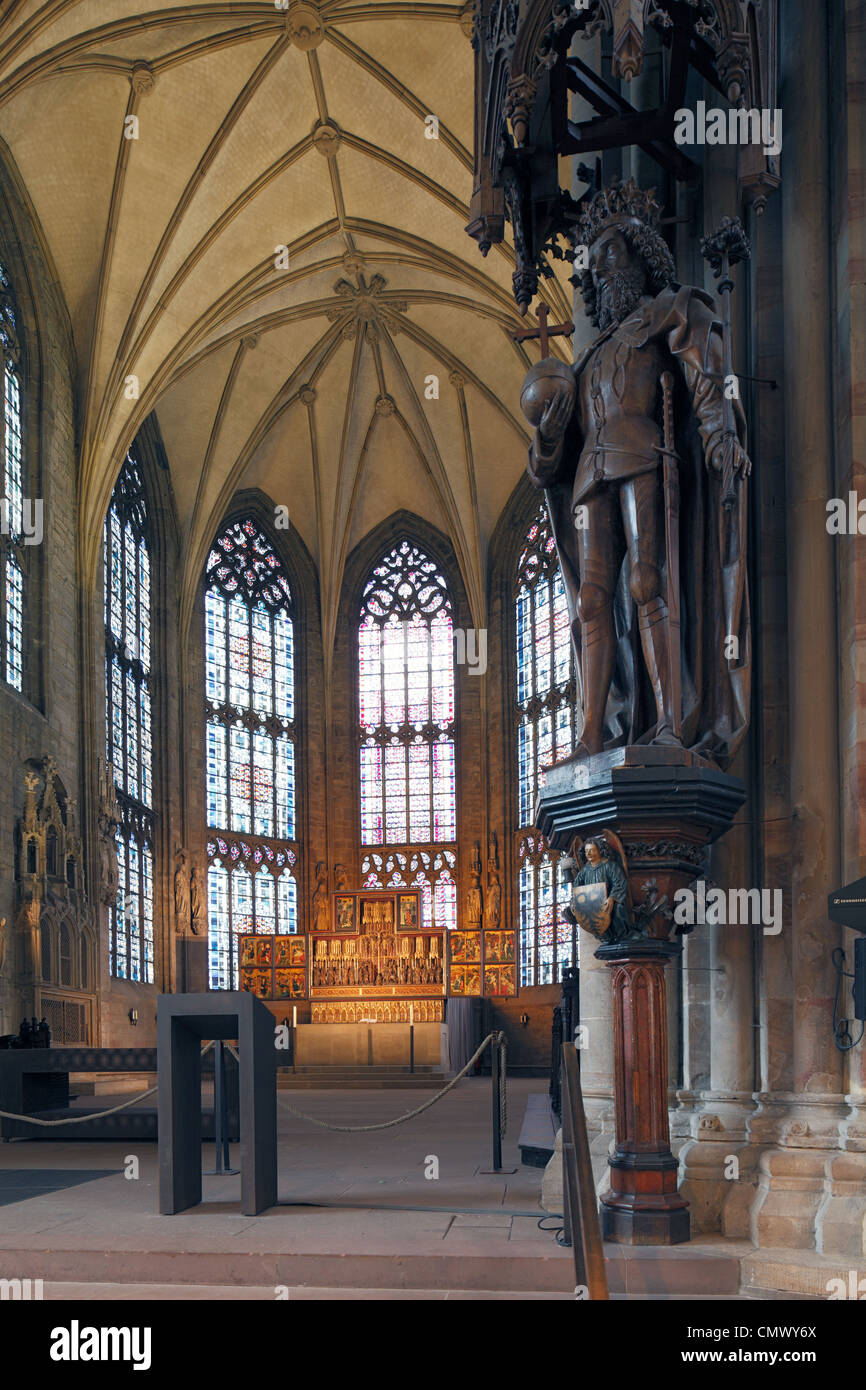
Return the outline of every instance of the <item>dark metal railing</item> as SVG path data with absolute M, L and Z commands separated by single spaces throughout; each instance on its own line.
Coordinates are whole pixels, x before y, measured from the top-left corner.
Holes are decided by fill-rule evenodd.
M 561 1065 L 563 1034 L 562 1027 L 562 1010 L 560 1005 L 554 1006 L 551 1039 L 551 1059 L 549 1093 L 552 1110 L 558 1119 L 561 1119 Z
M 598 1212 L 583 1102 L 577 1051 L 571 1041 L 566 1041 L 561 1050 L 562 1071 L 562 1131 L 564 1243 L 572 1245 L 576 1286 L 583 1296 L 593 1300 L 609 1300 L 600 1221 Z

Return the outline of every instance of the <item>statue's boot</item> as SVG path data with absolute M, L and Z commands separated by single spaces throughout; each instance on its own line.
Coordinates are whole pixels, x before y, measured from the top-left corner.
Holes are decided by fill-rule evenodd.
M 616 645 L 613 623 L 612 604 L 608 595 L 596 590 L 603 600 L 594 607 L 593 616 L 581 623 L 581 637 L 583 698 L 585 722 L 575 753 L 577 757 L 587 757 L 602 751 L 605 710 L 614 668 Z
M 657 712 L 657 730 L 652 740 L 653 744 L 682 747 L 681 739 L 674 733 L 675 720 L 672 699 L 670 644 L 667 606 L 660 596 L 641 607 L 638 613 L 642 647 L 654 694 Z

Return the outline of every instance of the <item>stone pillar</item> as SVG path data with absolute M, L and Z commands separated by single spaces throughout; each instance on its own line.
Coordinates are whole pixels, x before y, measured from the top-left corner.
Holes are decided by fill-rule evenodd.
M 747 1236 L 747 1217 L 741 1208 L 744 1196 L 746 1212 L 754 1189 L 734 1187 L 735 1182 L 746 1181 L 753 1171 L 749 1156 L 742 1153 L 748 1143 L 748 1118 L 753 1109 L 753 1060 L 754 1038 L 752 994 L 752 933 L 761 928 L 732 924 L 705 927 L 708 944 L 710 1051 L 710 1086 L 700 1092 L 700 1109 L 692 1118 L 693 1141 L 680 1152 L 683 1175 L 682 1191 L 690 1199 L 695 1229 L 703 1232 L 724 1231 Z M 722 1217 L 730 1200 L 732 1205 L 727 1221 Z M 739 1171 L 745 1162 L 747 1173 Z
M 775 1041 L 792 1052 L 792 1091 L 761 1093 L 759 1110 L 749 1126 L 752 1139 L 767 1146 L 760 1160 L 760 1183 L 752 1214 L 752 1237 L 761 1245 L 818 1248 L 817 1218 L 824 1199 L 826 1165 L 840 1144 L 840 1124 L 849 1111 L 843 1100 L 842 1061 L 834 1046 L 831 1021 L 835 978 L 830 956 L 841 935 L 827 920 L 827 893 L 841 881 L 836 684 L 839 656 L 836 640 L 835 540 L 826 531 L 826 502 L 834 496 L 831 307 L 830 145 L 828 69 L 828 8 L 808 0 L 789 0 L 780 31 L 785 141 L 783 196 L 783 272 L 786 358 L 785 373 L 789 680 L 792 830 L 791 966 L 793 983 L 793 1017 L 790 1035 Z
M 579 932 L 580 962 L 581 1023 L 586 1027 L 586 1044 L 581 1055 L 581 1082 L 593 1165 L 606 1182 L 607 1158 L 614 1127 L 613 1086 L 613 1040 L 611 1016 L 611 996 L 609 972 L 595 954 L 599 942 L 582 928 Z
M 861 404 L 866 388 L 864 345 L 866 306 L 863 266 L 866 261 L 866 219 L 861 192 L 866 181 L 866 104 L 861 77 L 866 57 L 866 5 L 863 0 L 847 0 L 833 8 L 830 18 L 830 83 L 837 98 L 831 115 L 830 158 L 833 198 L 831 213 L 835 256 L 834 386 L 836 445 L 835 497 L 866 496 L 866 425 Z M 862 636 L 866 619 L 866 556 L 862 537 L 838 537 L 839 619 L 839 699 L 841 807 L 844 883 L 862 876 L 866 862 L 866 803 L 863 792 L 866 769 L 866 674 Z M 828 1160 L 825 1193 L 816 1223 L 819 1249 L 861 1261 L 866 1254 L 866 1044 L 844 1055 L 846 1100 L 851 1110 L 840 1126 L 843 1151 Z M 842 931 L 847 970 L 852 968 L 854 932 Z M 850 1018 L 850 981 L 845 981 L 840 1012 Z

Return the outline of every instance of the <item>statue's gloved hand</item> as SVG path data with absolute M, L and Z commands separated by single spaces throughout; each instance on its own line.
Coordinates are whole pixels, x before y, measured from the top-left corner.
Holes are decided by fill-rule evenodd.
M 752 464 L 749 457 L 737 439 L 732 436 L 728 435 L 721 437 L 710 446 L 707 459 L 710 469 L 720 475 L 724 473 L 726 463 L 730 463 L 733 477 L 739 474 L 744 478 L 748 478 L 752 471 Z
M 567 390 L 557 390 L 545 406 L 537 428 L 543 445 L 548 447 L 558 444 L 564 435 L 572 412 L 573 400 Z

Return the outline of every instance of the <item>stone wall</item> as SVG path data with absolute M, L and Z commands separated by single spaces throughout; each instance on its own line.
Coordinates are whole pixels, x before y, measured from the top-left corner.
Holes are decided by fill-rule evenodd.
M 10 276 L 17 300 L 24 357 L 23 402 L 24 496 L 43 501 L 43 542 L 28 548 L 29 569 L 24 618 L 25 677 L 21 694 L 0 679 L 0 901 L 0 915 L 7 918 L 8 945 L 5 969 L 0 980 L 0 1034 L 17 1030 L 23 1009 L 33 1005 L 19 993 L 13 975 L 19 944 L 14 937 L 17 911 L 14 828 L 23 808 L 23 777 L 28 763 L 38 767 L 46 755 L 53 755 L 67 797 L 80 797 L 80 707 L 76 511 L 76 426 L 73 393 L 74 365 L 68 315 L 25 194 L 8 153 L 0 143 L 0 257 Z

